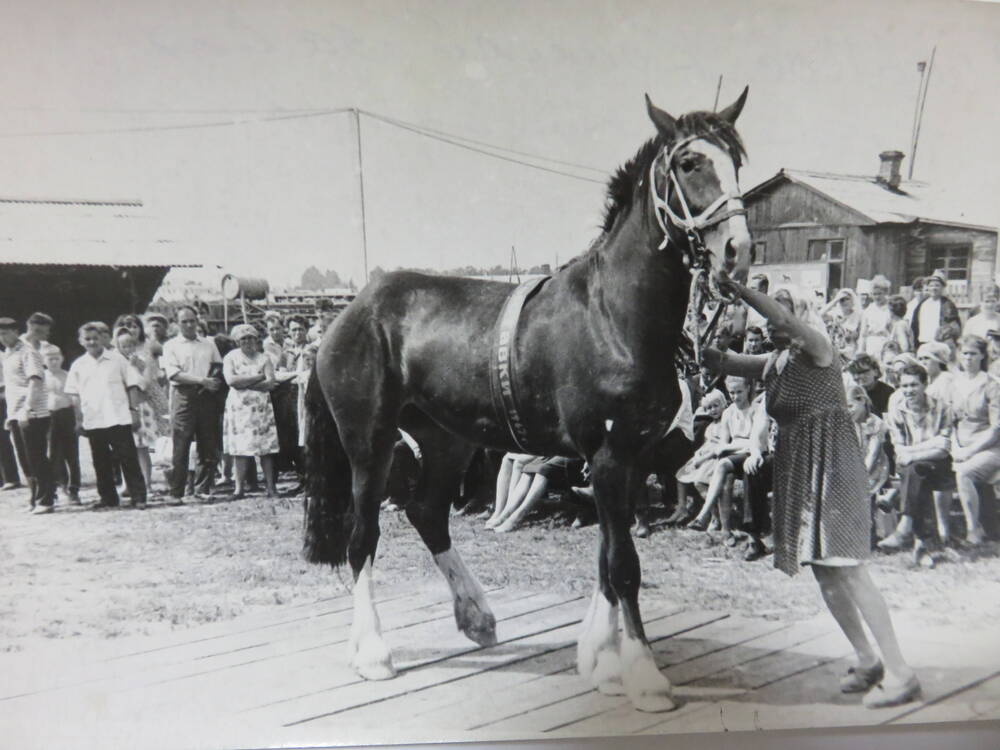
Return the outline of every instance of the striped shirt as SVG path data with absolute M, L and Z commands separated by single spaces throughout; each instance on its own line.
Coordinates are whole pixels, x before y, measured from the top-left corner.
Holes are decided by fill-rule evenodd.
M 46 370 L 41 353 L 22 335 L 14 346 L 9 347 L 3 355 L 3 368 L 8 406 L 8 421 L 19 421 L 31 418 L 42 418 L 50 416 L 45 378 Z M 34 388 L 29 387 L 31 380 L 37 378 L 37 382 Z
M 909 407 L 905 398 L 892 398 L 885 420 L 888 425 L 894 445 L 910 447 L 931 441 L 931 446 L 949 451 L 953 420 L 951 411 L 944 399 L 939 399 L 926 395 L 926 408 L 914 410 Z

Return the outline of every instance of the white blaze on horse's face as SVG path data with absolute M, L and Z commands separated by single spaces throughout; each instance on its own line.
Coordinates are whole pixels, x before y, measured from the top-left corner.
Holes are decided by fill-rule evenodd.
M 713 281 L 719 269 L 724 269 L 733 279 L 746 284 L 750 264 L 751 238 L 745 214 L 741 212 L 743 206 L 736 168 L 730 155 L 723 149 L 701 138 L 690 142 L 686 150 L 702 155 L 710 164 L 718 183 L 719 193 L 712 197 L 712 202 L 721 195 L 730 196 L 729 202 L 719 211 L 741 211 L 704 231 L 703 239 L 712 256 Z

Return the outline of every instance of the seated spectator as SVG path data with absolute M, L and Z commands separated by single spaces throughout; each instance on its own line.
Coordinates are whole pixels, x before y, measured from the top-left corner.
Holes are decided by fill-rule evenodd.
M 984 291 L 980 306 L 979 312 L 968 319 L 962 329 L 962 336 L 974 335 L 986 339 L 990 330 L 1000 330 L 1000 289 L 993 283 Z
M 879 360 L 883 381 L 894 389 L 898 387 L 898 380 L 897 373 L 892 369 L 892 364 L 896 357 L 902 353 L 897 342 L 891 339 L 883 346 Z
M 955 373 L 952 383 L 950 403 L 954 420 L 951 453 L 959 495 L 966 523 L 966 541 L 971 545 L 980 545 L 986 538 L 980 522 L 980 493 L 977 485 L 993 484 L 1000 472 L 1000 384 L 985 372 L 988 366 L 986 341 L 979 336 L 964 336 L 961 341 L 960 354 L 962 369 Z
M 916 355 L 920 365 L 926 370 L 928 378 L 927 388 L 928 394 L 935 398 L 940 398 L 946 401 L 950 398 L 950 391 L 953 375 L 948 369 L 949 361 L 949 351 L 947 346 L 941 342 L 933 342 L 919 346 Z
M 886 551 L 898 550 L 912 542 L 915 536 L 920 543 L 915 550 L 918 560 L 922 558 L 923 546 L 930 532 L 923 526 L 929 502 L 933 496 L 936 511 L 939 537 L 944 544 L 949 541 L 948 513 L 954 481 L 950 453 L 953 418 L 946 401 L 927 393 L 927 373 L 920 365 L 911 363 L 905 366 L 901 374 L 900 391 L 903 397 L 894 399 L 887 420 L 896 456 L 896 464 L 900 477 L 901 518 L 894 532 L 880 542 L 877 547 Z
M 862 450 L 867 478 L 867 487 L 869 495 L 873 498 L 889 478 L 889 462 L 885 447 L 888 430 L 883 420 L 873 413 L 871 402 L 864 387 L 856 385 L 848 389 L 846 396 L 848 406 Z
M 79 456 L 79 438 L 72 400 L 65 392 L 65 386 L 68 373 L 63 368 L 64 359 L 61 350 L 50 344 L 45 353 L 46 367 L 45 383 L 48 394 L 48 405 L 51 416 L 51 423 L 49 435 L 49 457 L 56 485 L 61 489 L 67 502 L 73 505 L 81 505 L 79 494 L 81 478 Z
M 989 364 L 988 372 L 992 377 L 1000 379 L 1000 329 L 990 329 L 987 335 Z
M 872 409 L 877 416 L 882 417 L 887 411 L 889 399 L 893 391 L 892 387 L 879 379 L 881 372 L 878 364 L 872 356 L 863 353 L 856 355 L 847 368 L 847 372 L 855 384 L 864 388 L 872 405 Z
M 743 463 L 749 455 L 755 407 L 750 398 L 750 384 L 746 378 L 735 376 L 726 377 L 726 385 L 734 401 L 724 410 L 720 420 L 718 441 L 708 454 L 714 465 L 708 484 L 704 505 L 696 518 L 687 527 L 697 530 L 705 530 L 713 513 L 718 516 L 721 530 L 728 546 L 736 543 L 732 532 L 731 491 L 733 478 L 743 479 Z
M 940 328 L 936 335 L 937 343 L 942 343 L 947 347 L 948 353 L 948 364 L 957 366 L 959 362 L 959 358 L 958 354 L 960 347 L 960 333 L 956 327 L 949 326 Z
M 764 556 L 773 546 L 766 542 L 772 531 L 769 495 L 773 487 L 773 455 L 777 430 L 777 426 L 766 410 L 766 393 L 762 392 L 756 395 L 749 454 L 743 463 L 744 489 L 743 527 L 750 539 L 744 556 L 745 561 L 752 561 Z
M 105 336 L 101 327 L 90 322 L 79 329 L 80 343 L 86 353 L 72 363 L 64 391 L 73 398 L 78 427 L 89 439 L 100 500 L 93 509 L 118 507 L 120 502 L 112 468 L 112 455 L 119 461 L 130 495 L 132 506 L 139 509 L 146 508 L 147 491 L 133 438 L 133 428 L 139 424 L 138 402 L 139 380 L 136 372 L 118 352 L 104 347 Z
M 745 331 L 743 351 L 744 354 L 762 354 L 767 352 L 764 332 L 760 327 L 754 326 L 748 326 Z
M 515 508 L 513 507 L 508 508 L 516 494 L 515 489 L 520 483 L 524 467 L 537 457 L 530 454 L 507 453 L 503 458 L 497 475 L 495 501 L 493 513 L 485 523 L 486 528 L 494 528 L 505 520 Z M 528 492 L 525 487 L 524 495 Z
M 500 523 L 493 528 L 495 532 L 504 533 L 517 529 L 524 519 L 539 502 L 547 496 L 549 490 L 557 486 L 564 489 L 585 483 L 583 477 L 584 463 L 583 459 L 558 456 L 536 458 L 524 465 L 522 476 L 514 490 L 514 496 L 508 504 Z
M 692 484 L 704 495 L 713 476 L 717 458 L 716 449 L 721 445 L 722 429 L 720 421 L 727 402 L 721 391 L 713 390 L 704 396 L 698 412 L 708 416 L 710 421 L 705 430 L 703 442 L 689 461 L 677 472 L 678 490 L 678 503 L 682 505 L 686 503 L 687 490 Z

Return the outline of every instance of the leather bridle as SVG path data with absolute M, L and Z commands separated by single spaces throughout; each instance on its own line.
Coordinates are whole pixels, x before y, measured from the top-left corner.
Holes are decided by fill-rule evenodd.
M 649 188 L 655 216 L 664 236 L 659 246 L 660 251 L 665 249 L 669 242 L 668 222 L 685 234 L 687 243 L 685 260 L 692 273 L 691 287 L 689 296 L 688 319 L 693 331 L 692 344 L 695 363 L 700 367 L 702 360 L 702 348 L 714 331 L 729 301 L 720 297 L 714 316 L 705 331 L 698 335 L 698 319 L 704 306 L 712 296 L 707 281 L 711 264 L 710 253 L 702 238 L 702 232 L 734 216 L 747 214 L 742 194 L 725 192 L 696 216 L 692 216 L 689 204 L 675 171 L 674 160 L 680 150 L 692 142 L 704 138 L 705 134 L 686 136 L 670 147 L 662 150 L 660 156 L 651 163 L 649 177 Z M 656 182 L 656 167 L 660 159 L 664 160 L 666 175 L 663 195 L 658 194 Z M 676 194 L 684 216 L 678 215 L 670 206 L 671 187 Z

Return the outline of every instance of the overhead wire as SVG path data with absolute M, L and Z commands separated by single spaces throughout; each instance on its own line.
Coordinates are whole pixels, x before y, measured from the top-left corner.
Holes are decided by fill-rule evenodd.
M 253 117 L 245 117 L 188 123 L 139 125 L 102 128 L 42 131 L 0 132 L 0 139 L 60 136 L 106 135 L 182 131 L 231 127 L 239 125 L 307 119 L 357 112 L 385 124 L 462 149 L 528 168 L 577 180 L 603 185 L 604 180 L 588 177 L 505 155 L 509 154 L 567 167 L 605 174 L 605 170 L 596 167 L 539 155 L 424 126 L 364 109 L 348 107 L 326 109 L 304 110 L 265 110 L 279 113 Z M 107 110 L 108 114 L 117 112 L 134 114 L 145 113 L 141 110 Z M 183 114 L 196 111 L 174 110 L 169 113 Z M 253 112 L 253 110 L 231 110 L 235 112 Z M 168 113 L 164 110 L 158 114 Z

